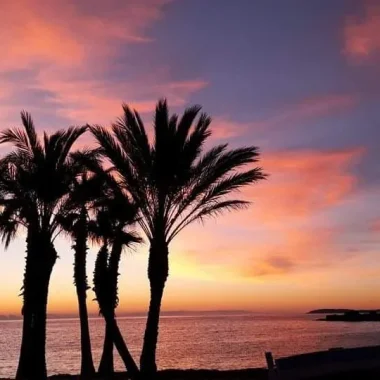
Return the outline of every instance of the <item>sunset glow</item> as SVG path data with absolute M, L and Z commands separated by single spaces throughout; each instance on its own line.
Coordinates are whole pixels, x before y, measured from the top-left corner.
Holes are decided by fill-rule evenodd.
M 19 112 L 24 109 L 31 113 L 38 129 L 52 131 L 72 125 L 91 123 L 107 126 L 121 114 L 121 104 L 125 102 L 138 110 L 149 126 L 156 101 L 166 96 L 172 111 L 180 113 L 190 104 L 200 104 L 213 118 L 212 144 L 229 142 L 231 146 L 251 145 L 260 146 L 262 158 L 260 164 L 269 175 L 268 179 L 245 189 L 241 197 L 253 202 L 249 209 L 194 225 L 183 231 L 170 247 L 170 274 L 163 302 L 163 310 L 206 310 L 301 311 L 319 307 L 380 308 L 380 263 L 378 259 L 380 239 L 380 146 L 380 4 L 376 1 L 307 2 L 285 1 L 276 3 L 276 12 L 266 1 L 240 1 L 241 7 L 232 7 L 233 1 L 175 0 L 83 0 L 4 0 L 0 14 L 0 43 L 3 53 L 0 62 L 0 126 L 4 128 L 20 125 Z M 119 313 L 146 312 L 149 300 L 149 285 L 146 277 L 148 244 L 124 253 L 121 264 Z M 20 314 L 22 300 L 18 296 L 22 284 L 25 250 L 25 236 L 20 235 L 0 257 L 0 315 Z M 78 312 L 73 277 L 73 254 L 70 240 L 62 235 L 57 240 L 58 260 L 53 272 L 49 296 L 49 313 L 68 314 Z M 91 280 L 97 247 L 91 247 L 87 271 Z M 88 296 L 89 311 L 96 314 L 98 310 L 92 290 Z M 80 146 L 93 146 L 93 140 L 88 133 L 80 139 Z M 0 154 L 8 149 L 1 145 Z

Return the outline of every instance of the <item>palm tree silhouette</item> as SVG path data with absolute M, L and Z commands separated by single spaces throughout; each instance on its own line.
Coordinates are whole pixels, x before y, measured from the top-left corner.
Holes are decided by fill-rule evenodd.
M 104 317 L 106 324 L 105 337 L 102 356 L 99 368 L 99 374 L 109 377 L 113 375 L 113 346 L 114 342 L 127 370 L 132 377 L 136 377 L 140 372 L 125 343 L 116 322 L 115 313 L 119 301 L 118 294 L 119 265 L 123 248 L 142 242 L 141 238 L 133 231 L 129 230 L 132 224 L 136 223 L 137 209 L 122 191 L 113 177 L 105 174 L 108 178 L 107 182 L 110 187 L 96 202 L 96 218 L 89 223 L 89 231 L 95 241 L 102 244 L 96 260 L 94 275 L 94 289 L 100 312 Z M 111 246 L 111 252 L 108 251 Z
M 112 134 L 100 126 L 92 126 L 91 130 L 99 145 L 101 154 L 109 160 L 114 171 L 120 179 L 120 184 L 139 207 L 139 223 L 150 243 L 148 267 L 148 276 L 150 284 L 150 302 L 142 352 L 140 360 L 140 370 L 149 376 L 156 372 L 156 349 L 162 296 L 169 271 L 169 244 L 180 231 L 193 222 L 228 211 L 247 207 L 248 201 L 231 199 L 228 195 L 244 186 L 265 178 L 263 171 L 259 166 L 242 172 L 243 166 L 257 162 L 259 158 L 258 147 L 248 147 L 229 150 L 227 144 L 219 145 L 202 154 L 204 144 L 211 134 L 210 125 L 211 119 L 204 112 L 198 117 L 201 107 L 195 106 L 186 109 L 181 119 L 175 114 L 170 117 L 166 100 L 160 100 L 156 107 L 154 121 L 154 143 L 150 145 L 145 127 L 138 112 L 131 110 L 127 105 L 123 105 L 124 114 L 112 127 Z
M 72 128 L 49 135 L 45 133 L 42 140 L 38 138 L 31 116 L 25 112 L 21 113 L 23 129 L 15 128 L 6 130 L 0 133 L 0 144 L 9 143 L 13 144 L 13 150 L 0 160 L 0 204 L 1 208 L 0 219 L 0 233 L 6 248 L 22 226 L 27 230 L 26 247 L 26 263 L 22 290 L 23 302 L 23 331 L 20 356 L 16 379 L 47 379 L 45 351 L 46 331 L 46 316 L 50 276 L 58 254 L 53 245 L 55 237 L 61 231 L 57 218 L 63 211 L 63 205 L 72 187 L 74 179 L 82 172 L 83 168 L 77 161 L 77 153 L 70 152 L 74 143 L 84 132 L 87 128 Z
M 73 240 L 74 260 L 74 282 L 76 289 L 78 304 L 80 321 L 81 341 L 81 378 L 87 378 L 91 379 L 95 373 L 91 347 L 91 342 L 89 330 L 88 315 L 86 300 L 87 296 L 88 284 L 86 270 L 86 262 L 88 246 L 89 233 L 88 228 L 90 213 L 95 201 L 103 195 L 104 188 L 105 184 L 103 179 L 98 176 L 91 176 L 87 171 L 81 175 L 80 179 L 76 179 L 72 190 L 65 204 L 65 212 L 58 216 L 58 220 L 61 226 L 64 230 Z M 86 160 L 83 160 L 84 165 L 89 165 L 89 160 L 93 161 L 93 165 L 99 166 L 95 151 L 92 158 L 86 155 Z

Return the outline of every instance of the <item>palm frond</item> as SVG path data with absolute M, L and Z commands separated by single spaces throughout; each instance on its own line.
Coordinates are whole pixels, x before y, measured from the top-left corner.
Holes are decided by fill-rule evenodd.
M 179 146 L 183 146 L 185 143 L 188 137 L 191 128 L 197 116 L 202 108 L 202 107 L 198 105 L 194 105 L 194 106 L 187 108 L 184 112 L 179 123 L 178 122 L 177 133 L 177 137 L 179 145 Z
M 141 167 L 145 171 L 151 166 L 151 152 L 147 134 L 143 123 L 140 116 L 137 111 L 132 112 L 132 110 L 125 104 L 123 104 L 124 115 L 113 126 L 113 130 L 120 143 L 124 147 L 124 151 L 133 162 L 135 166 Z
M 42 155 L 42 147 L 40 142 L 39 141 L 33 121 L 31 115 L 27 112 L 22 110 L 21 115 L 22 123 L 26 132 L 26 134 L 28 138 L 28 144 L 35 157 Z
M 119 185 L 124 187 L 131 195 L 133 199 L 139 206 L 142 214 L 144 215 L 145 221 L 141 221 L 142 228 L 149 234 L 149 229 L 151 229 L 153 223 L 151 218 L 153 214 L 152 209 L 152 205 L 148 196 L 149 194 L 145 184 L 136 173 L 136 171 L 125 152 L 121 149 L 119 144 L 115 140 L 110 133 L 100 126 L 92 126 L 90 129 L 98 143 L 101 154 L 109 160 L 113 166 L 111 170 L 118 173 L 121 178 L 120 179 Z M 120 125 L 115 128 L 121 128 Z
M 216 199 L 231 193 L 234 191 L 239 189 L 254 182 L 256 182 L 265 178 L 261 168 L 255 168 L 248 171 L 235 173 L 229 176 L 224 178 L 214 185 L 205 193 L 203 197 L 199 204 L 205 204 Z
M 130 248 L 137 244 L 143 243 L 143 239 L 140 237 L 136 231 L 130 231 L 126 232 L 124 230 L 121 236 L 121 241 L 123 245 L 124 246 Z
M 192 198 L 197 198 L 198 196 L 206 191 L 216 183 L 222 179 L 227 174 L 237 170 L 243 166 L 257 161 L 259 155 L 257 147 L 248 147 L 246 148 L 241 148 L 228 151 L 223 150 L 218 154 L 213 156 L 215 160 L 209 160 L 209 165 L 202 167 L 202 172 L 198 178 L 198 180 L 192 190 L 193 193 Z M 257 179 L 260 179 L 265 176 L 260 168 L 256 170 Z M 199 174 L 199 169 L 194 171 Z
M 25 132 L 18 128 L 13 128 L 11 129 L 7 129 L 1 132 L 0 135 L 0 144 L 7 143 L 11 143 L 16 147 L 21 150 L 25 152 L 30 153 L 30 148 L 27 134 Z
M 82 126 L 80 127 L 71 127 L 67 129 L 62 137 L 63 142 L 62 147 L 57 165 L 62 165 L 63 163 L 67 158 L 73 146 L 73 145 L 79 138 L 82 135 L 87 131 L 88 127 L 89 126 Z M 82 156 L 86 151 L 88 156 L 89 154 L 89 150 L 85 151 L 85 150 L 81 152 Z
M 192 223 L 198 220 L 203 221 L 207 217 L 216 216 L 224 212 L 228 211 L 239 210 L 248 207 L 249 202 L 241 200 L 226 200 L 220 202 L 202 207 L 192 214 L 191 214 L 189 218 L 184 219 L 171 233 L 168 238 L 168 243 L 172 241 L 174 237 L 186 227 Z
M 162 147 L 167 146 L 171 139 L 171 137 L 169 134 L 169 114 L 168 107 L 166 99 L 161 99 L 157 104 L 155 112 L 154 131 L 155 143 L 156 151 L 160 151 Z
M 9 220 L 0 220 L 0 234 L 2 242 L 6 250 L 9 246 L 11 242 L 15 237 L 16 236 L 19 225 L 19 224 L 17 220 L 11 220 L 7 219 Z
M 211 123 L 211 119 L 206 113 L 202 113 L 199 118 L 194 130 L 190 135 L 187 140 L 184 147 L 184 154 L 186 165 L 190 165 L 192 163 L 198 158 L 201 153 L 202 149 L 207 138 L 211 136 L 211 131 L 209 128 Z

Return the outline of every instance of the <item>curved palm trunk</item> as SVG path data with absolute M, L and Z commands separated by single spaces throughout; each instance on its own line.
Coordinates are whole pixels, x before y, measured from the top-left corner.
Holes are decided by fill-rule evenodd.
M 18 367 L 16 377 L 16 379 L 46 379 L 47 375 L 45 349 L 46 347 L 46 321 L 47 311 L 48 291 L 51 273 L 57 257 L 56 251 L 48 239 L 41 236 L 33 235 L 28 231 L 27 244 L 27 248 L 26 265 L 24 277 L 23 296 L 24 300 L 23 311 L 23 333 Z
M 121 357 L 130 377 L 134 379 L 138 377 L 139 373 L 139 370 L 123 338 L 119 328 L 116 321 L 116 317 L 106 322 L 110 329 L 112 333 L 112 338 L 114 342 L 116 348 L 120 356 Z
M 103 313 L 105 319 L 106 325 L 106 330 L 108 330 L 110 334 L 111 342 L 113 342 L 124 364 L 127 371 L 131 378 L 138 378 L 139 370 L 123 338 L 117 323 L 114 313 Z
M 168 257 L 168 247 L 162 238 L 161 242 L 154 241 L 151 245 L 150 250 L 148 266 L 148 276 L 150 284 L 150 302 L 146 326 L 143 347 L 140 359 L 140 370 L 147 378 L 151 377 L 157 372 L 156 357 L 156 350 L 158 337 L 161 303 L 165 285 L 168 275 L 169 268 Z
M 99 374 L 101 369 L 105 371 L 104 375 L 111 376 L 110 370 L 112 362 L 112 372 L 113 370 L 113 344 L 114 344 L 128 372 L 132 378 L 136 378 L 139 373 L 138 368 L 125 343 L 115 318 L 115 309 L 118 303 L 117 294 L 118 273 L 120 258 L 122 250 L 122 246 L 119 242 L 115 241 L 112 250 L 108 266 L 107 268 L 106 250 L 103 246 L 99 252 L 97 262 L 95 268 L 95 274 L 94 279 L 96 279 L 97 286 L 95 286 L 95 290 L 100 309 L 106 324 L 106 332 L 101 363 L 99 369 Z
M 99 366 L 98 373 L 104 376 L 109 378 L 114 372 L 114 364 L 113 349 L 114 343 L 113 345 L 112 331 L 107 323 L 105 326 L 105 335 L 102 354 L 101 359 Z
M 91 342 L 89 330 L 88 314 L 86 301 L 87 295 L 86 293 L 88 288 L 87 282 L 86 267 L 87 245 L 87 237 L 86 216 L 85 209 L 81 216 L 81 219 L 78 223 L 76 237 L 74 247 L 75 256 L 74 257 L 74 281 L 76 288 L 78 302 L 80 322 L 81 342 L 81 378 L 91 378 L 95 373 L 91 347 Z
M 136 378 L 139 374 L 139 370 L 135 362 L 126 345 L 116 321 L 114 313 L 109 313 L 108 316 L 104 316 L 106 325 L 106 334 L 103 348 L 103 352 L 101 361 L 98 373 L 109 378 L 113 375 L 114 371 L 113 350 L 114 343 L 119 354 L 122 359 L 126 369 L 132 378 Z
M 113 311 L 108 320 L 106 320 L 106 328 L 111 332 L 111 337 L 120 356 L 127 370 L 133 379 L 138 375 L 139 371 L 137 366 L 125 343 L 117 323 L 114 311 Z M 115 238 L 109 262 L 109 270 L 110 292 L 114 310 L 117 308 L 118 302 L 118 287 L 119 267 L 122 250 L 122 242 Z

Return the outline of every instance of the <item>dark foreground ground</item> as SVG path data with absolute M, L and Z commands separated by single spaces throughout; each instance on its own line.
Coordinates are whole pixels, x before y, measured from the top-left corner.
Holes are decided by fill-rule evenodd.
M 160 371 L 157 378 L 161 380 L 241 380 L 267 380 L 267 371 L 264 369 L 244 369 L 242 370 L 219 371 L 213 370 L 170 370 Z M 316 378 L 308 378 L 307 380 L 380 380 L 380 368 L 379 370 L 351 372 Z M 61 375 L 56 375 L 49 378 L 53 380 L 75 380 L 80 378 L 77 376 Z M 118 380 L 127 380 L 128 376 L 124 373 L 116 373 L 113 379 Z M 93 380 L 109 380 L 101 377 L 97 377 Z M 1 380 L 12 380 L 10 379 L 0 379 Z
M 199 380 L 197 379 L 206 380 L 231 380 L 267 380 L 267 371 L 264 369 L 246 369 L 242 370 L 219 371 L 213 370 L 167 370 L 159 371 L 157 379 L 162 380 Z M 73 380 L 78 378 L 74 376 L 54 376 L 50 379 L 59 380 Z M 125 375 L 127 374 L 119 373 L 113 378 L 116 380 L 123 380 L 129 378 Z M 107 379 L 99 378 L 97 380 L 105 380 Z

